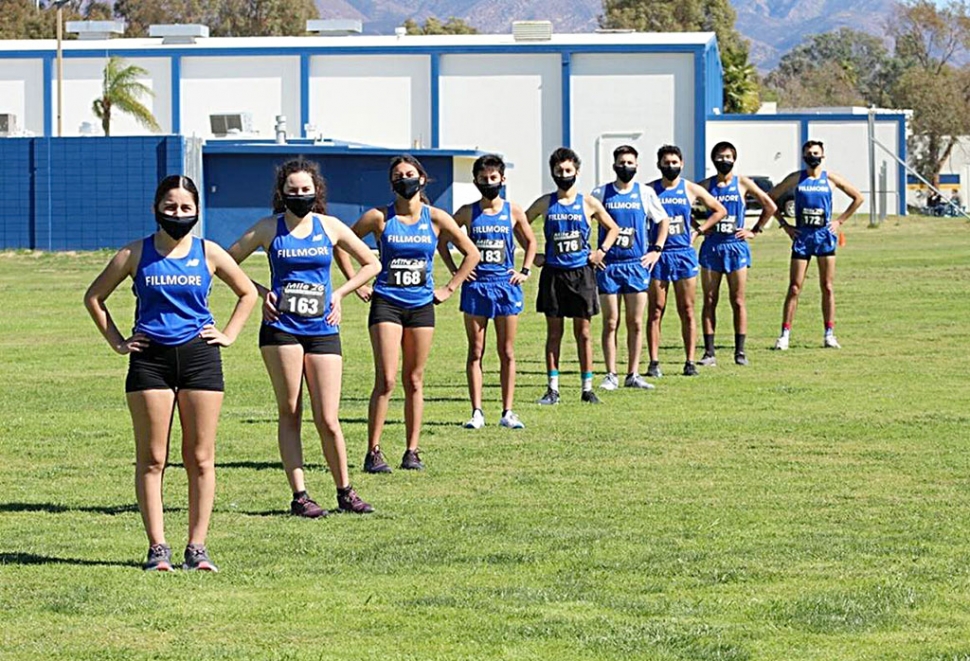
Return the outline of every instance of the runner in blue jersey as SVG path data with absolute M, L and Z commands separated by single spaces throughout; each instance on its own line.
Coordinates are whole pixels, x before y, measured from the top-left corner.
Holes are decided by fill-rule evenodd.
M 643 333 L 643 319 L 650 279 L 650 271 L 659 258 L 667 235 L 668 217 L 653 188 L 635 181 L 638 153 L 633 146 L 623 145 L 613 151 L 616 180 L 594 190 L 592 195 L 602 202 L 607 211 L 619 227 L 619 238 L 605 258 L 605 268 L 596 273 L 603 316 L 602 344 L 607 372 L 600 387 L 607 390 L 614 390 L 620 386 L 616 366 L 617 342 L 621 297 L 626 309 L 628 364 L 624 387 L 647 389 L 654 388 L 639 373 Z M 655 243 L 648 244 L 648 229 L 654 228 Z M 600 227 L 599 242 L 603 243 L 607 232 Z
M 494 320 L 499 361 L 502 398 L 502 414 L 498 424 L 511 430 L 525 427 L 513 409 L 516 370 L 514 348 L 519 316 L 523 308 L 523 283 L 528 279 L 537 248 L 537 241 L 521 207 L 503 198 L 501 194 L 505 184 L 505 163 L 500 156 L 492 154 L 477 158 L 472 168 L 473 180 L 482 197 L 474 203 L 463 205 L 455 214 L 456 224 L 464 229 L 478 248 L 482 258 L 477 267 L 462 285 L 460 308 L 463 313 L 468 344 L 466 371 L 473 416 L 463 427 L 470 429 L 480 429 L 486 424 L 482 404 L 482 363 L 489 320 Z M 439 253 L 452 274 L 458 271 L 446 242 L 439 242 Z M 515 239 L 519 242 L 525 253 L 521 270 L 515 270 Z
M 592 389 L 593 359 L 590 319 L 599 312 L 594 268 L 603 269 L 605 256 L 618 239 L 619 229 L 599 200 L 592 196 L 583 196 L 578 192 L 577 179 L 581 163 L 578 155 L 572 149 L 560 148 L 553 152 L 549 162 L 552 178 L 557 187 L 556 191 L 538 198 L 526 211 L 529 223 L 542 216 L 546 250 L 536 258 L 536 265 L 544 267 L 540 276 L 537 309 L 546 315 L 547 329 L 545 352 L 549 387 L 538 403 L 544 405 L 558 404 L 560 399 L 558 378 L 561 343 L 564 330 L 564 318 L 571 317 L 578 350 L 582 383 L 581 402 L 597 404 L 601 402 Z M 608 230 L 598 248 L 593 250 L 589 244 L 593 220 Z
M 783 217 L 780 210 L 775 213 L 779 223 L 792 240 L 789 284 L 783 309 L 782 331 L 775 345 L 775 350 L 788 350 L 790 340 L 790 332 L 810 259 L 816 257 L 818 264 L 822 312 L 824 325 L 823 346 L 827 348 L 841 348 L 834 334 L 835 314 L 834 280 L 836 260 L 835 256 L 840 228 L 862 204 L 864 199 L 859 191 L 840 175 L 822 169 L 824 146 L 820 141 L 809 140 L 802 146 L 802 156 L 807 168 L 790 174 L 768 194 L 777 202 L 794 188 L 796 224 L 791 226 Z M 837 218 L 832 218 L 832 184 L 851 198 L 849 205 Z
M 735 335 L 735 364 L 748 365 L 745 349 L 747 314 L 745 302 L 747 271 L 751 263 L 751 253 L 747 242 L 760 232 L 777 209 L 773 200 L 750 179 L 734 172 L 737 150 L 730 142 L 718 142 L 710 154 L 717 173 L 700 184 L 727 209 L 727 216 L 706 231 L 699 255 L 704 302 L 702 320 L 705 352 L 698 364 L 705 366 L 716 365 L 715 347 L 716 311 L 722 277 L 726 276 L 733 315 Z M 747 195 L 754 197 L 762 206 L 760 217 L 750 229 L 746 227 L 745 213 L 746 209 L 745 200 Z
M 379 272 L 379 262 L 367 246 L 340 219 L 326 214 L 326 184 L 316 163 L 296 158 L 277 168 L 272 215 L 259 221 L 241 236 L 228 252 L 240 263 L 260 247 L 267 253 L 271 276 L 270 286 L 256 285 L 263 300 L 263 320 L 259 335 L 260 351 L 274 390 L 278 412 L 277 435 L 281 459 L 293 496 L 289 509 L 293 515 L 316 519 L 328 512 L 310 497 L 306 489 L 301 434 L 303 411 L 303 383 L 305 379 L 309 394 L 312 414 L 336 490 L 337 509 L 347 512 L 366 513 L 374 510 L 353 490 L 349 478 L 345 443 L 339 419 L 343 366 L 339 327 L 344 297 Z M 362 265 L 358 274 L 338 288 L 332 287 L 331 266 L 335 247 L 347 251 Z
M 726 210 L 704 187 L 681 178 L 683 156 L 678 146 L 664 145 L 658 151 L 658 165 L 663 177 L 651 183 L 670 219 L 667 237 L 659 260 L 653 269 L 648 299 L 648 348 L 650 360 L 646 376 L 660 378 L 659 351 L 662 319 L 665 311 L 669 286 L 673 284 L 686 356 L 683 372 L 684 376 L 694 376 L 698 374 L 694 361 L 696 338 L 694 304 L 699 263 L 692 243 L 697 233 L 692 217 L 692 205 L 698 199 L 711 213 L 704 227 L 714 226 L 726 216 Z
M 429 179 L 421 163 L 411 155 L 401 155 L 391 161 L 389 179 L 395 194 L 394 202 L 388 206 L 370 209 L 359 218 L 353 229 L 361 238 L 371 233 L 378 242 L 382 267 L 373 287 L 365 286 L 356 291 L 362 299 L 371 302 L 368 324 L 375 362 L 375 383 L 370 398 L 368 422 L 368 450 L 364 462 L 364 471 L 371 473 L 391 472 L 380 445 L 390 399 L 394 390 L 399 358 L 403 352 L 402 379 L 404 383 L 406 447 L 401 463 L 401 469 L 418 470 L 425 468 L 418 451 L 423 413 L 423 377 L 434 334 L 434 305 L 446 301 L 479 263 L 480 255 L 474 243 L 458 226 L 450 214 L 431 205 L 423 193 Z M 451 242 L 464 256 L 460 267 L 445 285 L 435 289 L 432 273 L 433 257 L 439 242 Z M 345 276 L 352 279 L 354 272 L 347 255 L 337 250 L 337 261 Z
M 183 569 L 216 571 L 205 545 L 215 494 L 215 438 L 224 391 L 220 348 L 233 344 L 258 299 L 256 289 L 231 257 L 219 245 L 191 235 L 199 214 L 199 193 L 192 180 L 175 174 L 162 180 L 156 192 L 152 210 L 160 230 L 119 250 L 85 293 L 85 304 L 100 332 L 117 353 L 130 356 L 125 395 L 133 424 L 136 449 L 135 478 L 137 500 L 149 542 L 145 570 L 172 571 L 171 550 L 164 533 L 162 486 L 175 407 L 182 427 L 182 458 L 189 482 L 189 530 Z M 133 334 L 127 339 L 120 333 L 104 302 L 130 276 L 137 299 Z M 225 282 L 237 296 L 236 306 L 222 332 L 216 327 L 207 302 L 213 275 Z

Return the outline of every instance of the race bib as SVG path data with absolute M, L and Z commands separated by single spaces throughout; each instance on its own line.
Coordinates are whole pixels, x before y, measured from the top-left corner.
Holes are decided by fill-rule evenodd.
M 671 217 L 668 228 L 668 236 L 674 236 L 686 234 L 686 226 L 684 217 L 680 215 Z
M 554 251 L 557 256 L 561 256 L 573 254 L 581 252 L 583 248 L 583 241 L 579 230 L 565 232 L 558 232 L 553 235 Z
M 636 233 L 635 228 L 619 228 L 619 235 L 614 245 L 619 249 L 628 250 L 633 248 Z
M 735 234 L 737 231 L 737 220 L 735 216 L 728 216 L 716 223 L 716 232 L 722 234 Z
M 423 259 L 414 259 L 398 258 L 393 260 L 389 263 L 387 282 L 389 286 L 396 287 L 421 287 L 427 284 L 427 261 Z
M 827 223 L 826 215 L 824 209 L 809 209 L 807 208 L 802 210 L 801 217 L 802 225 L 813 227 L 824 227 Z
M 506 261 L 506 242 L 501 239 L 480 239 L 475 243 L 481 254 L 481 263 L 491 265 L 503 265 Z
M 322 284 L 314 284 L 299 282 L 284 283 L 279 309 L 283 312 L 298 316 L 311 318 L 324 316 L 326 308 L 326 286 Z

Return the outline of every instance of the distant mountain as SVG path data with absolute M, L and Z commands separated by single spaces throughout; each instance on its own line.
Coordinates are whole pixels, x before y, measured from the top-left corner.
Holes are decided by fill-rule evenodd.
M 365 32 L 373 34 L 388 34 L 410 17 L 421 23 L 431 15 L 444 20 L 452 16 L 463 19 L 484 33 L 501 33 L 510 31 L 512 20 L 543 19 L 553 21 L 555 32 L 585 32 L 594 30 L 602 10 L 602 0 L 420 0 L 316 0 L 322 18 L 355 18 L 363 21 Z M 811 3 L 800 0 L 731 0 L 738 14 L 737 28 L 751 43 L 752 60 L 763 72 L 773 68 L 781 56 L 811 34 L 826 32 L 845 26 L 883 35 L 894 5 L 894 0 L 817 0 Z

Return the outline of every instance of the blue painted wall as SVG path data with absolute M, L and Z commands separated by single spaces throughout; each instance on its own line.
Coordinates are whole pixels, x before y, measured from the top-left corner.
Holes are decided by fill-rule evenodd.
M 15 138 L 0 140 L 0 220 L 0 247 L 7 249 L 80 250 L 116 248 L 155 230 L 151 205 L 157 183 L 168 174 L 181 173 L 183 168 L 183 141 L 177 136 L 153 136 L 148 137 L 80 138 Z
M 389 158 L 385 155 L 314 153 L 312 147 L 290 153 L 222 153 L 203 153 L 205 190 L 205 236 L 225 247 L 229 246 L 251 225 L 271 212 L 276 167 L 286 161 L 301 155 L 319 163 L 328 187 L 328 213 L 351 225 L 367 209 L 389 203 L 394 199 L 388 179 Z M 431 180 L 426 192 L 434 205 L 451 211 L 453 175 L 452 156 L 421 156 L 420 160 Z

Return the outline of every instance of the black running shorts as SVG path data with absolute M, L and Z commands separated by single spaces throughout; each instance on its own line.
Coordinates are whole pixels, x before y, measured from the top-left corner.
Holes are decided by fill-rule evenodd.
M 537 310 L 548 317 L 591 318 L 599 313 L 599 299 L 597 293 L 597 285 L 594 268 L 590 265 L 573 269 L 564 269 L 548 266 L 542 267 L 539 283 L 537 302 Z
M 183 344 L 171 346 L 150 342 L 147 348 L 129 354 L 129 366 L 125 388 L 127 392 L 162 389 L 178 391 L 185 389 L 215 391 L 221 392 L 225 390 L 222 366 L 220 346 L 208 344 L 206 340 L 198 336 Z
M 393 323 L 406 328 L 435 327 L 435 315 L 434 304 L 430 303 L 416 308 L 405 308 L 376 295 L 372 295 L 368 321 L 368 327 L 380 323 Z
M 291 334 L 266 324 L 262 324 L 259 333 L 259 346 L 281 346 L 298 344 L 302 346 L 306 354 L 319 354 L 342 355 L 341 341 L 339 333 L 323 335 L 305 335 Z

